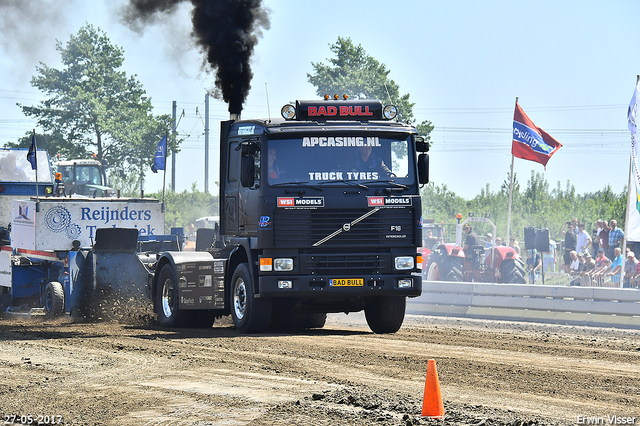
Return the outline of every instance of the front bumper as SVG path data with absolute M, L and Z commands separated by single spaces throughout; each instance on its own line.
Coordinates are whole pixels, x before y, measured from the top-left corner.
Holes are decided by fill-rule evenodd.
M 420 295 L 422 290 L 422 277 L 418 274 L 405 274 L 401 275 L 344 276 L 336 275 L 327 276 L 273 275 L 259 277 L 259 297 L 312 297 L 333 298 L 383 296 L 404 296 L 415 297 Z M 354 286 L 331 286 L 330 281 L 343 278 L 348 279 L 361 278 L 364 285 Z M 412 284 L 411 288 L 399 288 L 398 284 L 401 280 L 411 280 Z M 277 283 L 281 280 L 291 281 L 291 288 L 279 288 Z

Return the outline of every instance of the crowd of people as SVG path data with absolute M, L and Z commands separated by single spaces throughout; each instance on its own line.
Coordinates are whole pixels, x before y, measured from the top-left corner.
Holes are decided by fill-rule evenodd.
M 560 231 L 564 238 L 563 253 L 558 253 L 558 243 L 550 238 L 548 251 L 541 253 L 534 249 L 525 250 L 525 266 L 529 276 L 529 283 L 536 283 L 542 271 L 549 272 L 557 272 L 556 263 L 560 263 L 559 272 L 569 274 L 572 278 L 571 285 L 579 285 L 598 286 L 609 285 L 619 287 L 623 260 L 621 247 L 624 239 L 624 231 L 618 227 L 615 219 L 608 222 L 599 218 L 595 223 L 591 234 L 585 230 L 585 223 L 579 223 L 577 217 L 572 220 L 565 222 Z M 631 248 L 627 246 L 625 257 L 623 287 L 640 288 L 640 262 Z M 489 233 L 485 237 L 485 248 L 502 245 L 502 241 L 500 237 L 493 238 L 493 234 Z M 509 245 L 522 257 L 518 241 L 512 236 L 509 241 Z
M 616 287 L 620 287 L 620 277 L 623 262 L 621 246 L 624 238 L 624 232 L 617 226 L 617 220 L 611 220 L 609 224 L 606 220 L 598 219 L 594 224 L 594 229 L 591 235 L 586 231 L 584 223 L 578 223 L 577 218 L 564 223 L 561 232 L 565 238 L 564 242 L 563 271 L 575 277 L 571 282 L 572 285 L 591 285 L 602 286 L 607 282 Z M 628 246 L 627 249 L 623 287 L 637 287 L 640 279 L 640 269 L 634 253 Z

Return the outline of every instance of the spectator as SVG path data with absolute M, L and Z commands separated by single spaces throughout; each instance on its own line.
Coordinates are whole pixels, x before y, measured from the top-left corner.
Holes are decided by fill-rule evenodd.
M 614 258 L 610 266 L 610 270 L 605 274 L 611 276 L 611 282 L 617 286 L 620 286 L 620 276 L 622 268 L 622 260 L 621 249 L 617 246 L 614 250 Z
M 599 247 L 599 234 L 602 228 L 602 221 L 603 220 L 599 219 L 594 222 L 594 229 L 592 233 L 592 243 L 591 247 L 592 249 L 591 251 L 593 255 L 596 255 L 597 251 Z
M 585 231 L 585 227 L 584 223 L 579 223 L 578 226 L 579 232 L 577 238 L 576 249 L 577 253 L 583 253 L 588 250 L 592 242 L 591 236 Z
M 577 253 L 574 249 L 569 252 L 570 262 L 569 275 L 576 277 L 579 273 L 580 265 L 580 261 Z M 580 280 L 573 279 L 569 284 L 573 286 L 575 285 L 579 285 Z M 571 227 L 571 233 L 573 233 L 573 227 Z
M 637 262 L 635 273 L 630 281 L 630 284 L 631 288 L 640 288 L 640 261 Z
M 624 232 L 619 228 L 617 228 L 617 221 L 613 218 L 610 223 L 611 223 L 611 227 L 609 233 L 609 257 L 612 261 L 615 257 L 614 249 L 619 247 L 624 237 Z
M 562 235 L 565 237 L 564 246 L 564 254 L 563 258 L 564 260 L 564 264 L 563 268 L 565 273 L 570 273 L 572 260 L 570 252 L 576 250 L 577 239 L 577 235 L 573 231 L 573 224 L 570 222 L 565 222 L 561 230 Z M 567 231 L 564 230 L 565 226 L 567 226 Z
M 497 247 L 502 245 L 502 241 L 501 237 L 497 237 L 496 235 L 495 242 L 495 246 Z
M 542 264 L 540 254 L 534 249 L 530 250 L 527 250 L 527 269 L 529 272 L 529 284 L 535 284 L 536 280 L 539 275 L 541 266 Z
M 577 218 L 573 218 L 571 222 L 573 226 L 573 232 L 577 235 L 579 233 L 578 226 L 578 220 Z
M 598 251 L 598 256 L 595 262 L 595 266 L 591 274 L 592 279 L 598 281 L 598 285 L 602 285 L 603 276 L 609 269 L 610 264 L 611 266 L 611 262 L 605 255 L 604 250 L 601 246 Z
M 584 262 L 583 271 L 582 271 L 585 275 L 590 273 L 595 267 L 595 260 L 594 260 L 589 252 L 586 252 L 583 254 L 584 258 Z
M 487 233 L 485 239 L 485 250 L 492 248 L 494 243 L 493 242 L 493 237 L 492 233 Z
M 509 246 L 515 249 L 516 246 L 519 246 L 519 244 L 515 237 L 516 236 L 511 236 L 509 240 Z
M 463 230 L 467 235 L 465 240 L 465 244 L 463 248 L 466 257 L 470 258 L 475 256 L 472 251 L 472 246 L 479 246 L 479 241 L 477 235 L 473 230 L 471 226 L 467 223 L 463 226 Z
M 546 271 L 555 272 L 556 255 L 557 249 L 557 243 L 553 239 L 549 239 L 549 251 L 544 253 L 543 254 L 543 270 Z
M 629 251 L 627 254 L 627 260 L 625 263 L 625 276 L 623 284 L 623 287 L 630 288 L 634 277 L 636 274 L 636 270 L 639 263 L 635 256 L 635 252 Z

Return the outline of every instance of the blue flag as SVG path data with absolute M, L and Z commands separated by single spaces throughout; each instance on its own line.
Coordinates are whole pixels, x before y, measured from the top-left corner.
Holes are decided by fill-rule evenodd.
M 156 150 L 153 164 L 151 170 L 156 174 L 158 170 L 165 170 L 166 154 L 166 141 L 167 137 L 165 135 L 158 144 Z
M 27 159 L 31 165 L 32 169 L 33 170 L 37 170 L 37 162 L 36 151 L 37 153 L 36 140 L 35 132 L 34 130 L 32 137 L 32 142 L 27 155 Z

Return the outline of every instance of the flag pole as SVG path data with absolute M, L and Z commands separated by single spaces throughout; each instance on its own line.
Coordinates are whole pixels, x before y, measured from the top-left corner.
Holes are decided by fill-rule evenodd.
M 513 154 L 513 147 L 512 149 L 512 159 L 510 173 L 509 197 L 508 202 L 508 214 L 507 223 L 506 240 L 509 241 L 510 235 L 511 217 L 512 199 L 512 195 L 514 179 L 514 163 L 515 157 Z M 515 102 L 517 106 L 518 101 L 518 97 L 517 96 Z
M 34 156 L 36 163 L 35 175 L 36 179 L 36 212 L 39 212 L 39 186 L 38 177 L 37 156 L 37 146 L 38 145 L 34 144 Z M 33 129 L 33 131 L 32 140 L 35 141 L 35 129 Z
M 624 273 L 626 258 L 626 247 L 628 238 L 630 214 L 631 208 L 635 208 L 637 201 L 637 191 L 635 181 L 633 178 L 633 166 L 634 168 L 633 157 L 634 145 L 639 142 L 635 140 L 635 136 L 632 132 L 631 136 L 632 140 L 632 152 L 630 156 L 629 174 L 627 196 L 627 203 L 625 215 L 625 238 L 623 238 L 623 245 L 621 254 L 622 258 L 622 265 L 620 273 L 620 286 L 624 286 Z M 636 87 L 640 81 L 640 75 L 637 74 Z M 633 193 L 632 190 L 632 184 L 633 186 Z
M 165 210 L 165 193 L 166 171 L 166 162 L 168 147 L 168 132 L 166 132 L 165 136 L 165 140 L 164 161 L 165 167 L 164 165 L 163 176 L 163 187 L 162 196 L 161 211 L 164 212 Z

